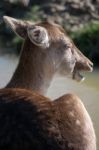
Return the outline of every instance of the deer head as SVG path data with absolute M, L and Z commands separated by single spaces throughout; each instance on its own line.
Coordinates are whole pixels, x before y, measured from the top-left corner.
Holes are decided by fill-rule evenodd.
M 50 61 L 52 61 L 54 68 L 55 72 L 59 73 L 59 74 L 72 77 L 72 79 L 79 81 L 81 81 L 84 79 L 82 75 L 79 73 L 82 71 L 92 71 L 93 69 L 93 64 L 88 58 L 84 56 L 74 44 L 72 40 L 68 36 L 62 27 L 52 22 L 47 21 L 45 22 L 35 23 L 24 21 L 19 20 L 6 16 L 4 16 L 4 21 L 11 27 L 14 32 L 22 38 L 26 40 L 27 38 L 29 43 L 28 46 L 31 45 L 33 52 L 34 50 L 34 46 L 36 47 L 37 53 L 45 53 L 45 57 L 48 58 L 50 55 Z

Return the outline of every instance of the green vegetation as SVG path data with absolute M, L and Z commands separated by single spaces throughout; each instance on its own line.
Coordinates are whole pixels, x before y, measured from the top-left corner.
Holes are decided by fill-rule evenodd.
M 38 13 L 40 9 L 41 8 L 37 5 L 35 5 L 31 7 L 29 12 L 27 12 L 26 17 L 26 19 L 31 19 L 29 20 L 36 21 L 41 20 L 41 17 L 39 17 Z M 34 16 L 34 14 L 35 14 L 35 15 Z
M 85 55 L 91 59 L 92 59 L 92 60 L 95 64 L 99 64 L 99 22 L 93 22 L 95 23 L 90 23 L 85 26 L 83 26 L 85 27 L 77 31 L 73 32 L 70 34 L 75 43 L 78 47 Z
M 4 22 L 0 22 L 0 46 L 5 48 L 10 49 L 10 52 L 13 51 L 17 54 L 19 53 L 21 48 L 22 42 L 22 41 L 19 37 L 14 34 L 13 33 L 9 27 L 5 27 L 5 26 Z M 38 14 L 38 13 L 40 9 L 41 8 L 37 5 L 34 5 L 30 7 L 26 8 L 23 7 L 19 5 L 13 4 L 9 6 L 12 8 L 8 11 L 12 14 L 13 14 L 13 16 L 11 15 L 13 17 L 25 20 L 30 20 L 34 22 L 39 20 L 40 22 L 41 18 Z M 2 16 L 6 14 L 5 13 L 7 14 L 9 12 L 4 12 L 4 13 L 3 15 L 3 11 L 1 8 L 0 12 L 0 16 L 2 12 Z M 10 16 L 9 14 L 8 16 Z M 2 18 L 1 19 L 2 21 Z

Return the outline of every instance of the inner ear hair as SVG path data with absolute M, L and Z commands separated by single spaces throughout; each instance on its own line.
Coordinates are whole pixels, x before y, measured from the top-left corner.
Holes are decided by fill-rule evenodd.
M 30 39 L 35 45 L 43 47 L 48 47 L 49 43 L 48 45 L 49 41 L 48 34 L 46 29 L 44 27 L 40 26 L 35 26 L 33 27 L 29 27 L 27 30 L 28 35 Z

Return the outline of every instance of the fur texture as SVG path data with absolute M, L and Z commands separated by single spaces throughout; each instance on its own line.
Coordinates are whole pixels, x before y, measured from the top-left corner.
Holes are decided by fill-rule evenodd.
M 5 150 L 60 150 L 96 150 L 96 145 L 95 136 L 92 123 L 88 114 L 83 105 L 78 97 L 73 94 L 68 94 L 61 97 L 54 101 L 52 101 L 49 99 L 36 93 L 31 92 L 31 91 L 20 89 L 6 89 L 4 90 L 0 90 L 0 149 Z
M 5 16 L 4 20 L 13 30 L 16 33 L 20 36 L 25 39 L 23 48 L 18 66 L 9 84 L 5 88 L 0 90 L 0 149 L 3 150 L 96 150 L 96 140 L 92 122 L 85 108 L 79 98 L 73 94 L 68 94 L 61 97 L 54 101 L 51 100 L 35 92 L 44 93 L 47 89 L 52 79 L 54 74 L 57 72 L 63 75 L 71 75 L 74 80 L 79 76 L 79 71 L 92 71 L 92 62 L 83 55 L 75 46 L 71 40 L 66 34 L 64 30 L 59 26 L 55 24 L 48 22 L 42 22 L 34 25 L 26 22 L 17 20 L 10 17 Z M 32 27 L 36 27 L 37 31 L 36 35 L 39 40 L 35 40 L 35 42 L 42 42 L 42 36 L 38 37 L 42 31 L 47 33 L 46 36 L 43 33 L 43 37 L 48 36 L 47 42 L 49 42 L 49 47 L 40 47 L 40 43 L 35 45 L 27 35 L 27 31 Z M 34 92 L 30 91 L 34 89 Z
M 21 21 L 10 17 L 4 16 L 4 20 L 7 25 L 9 25 L 14 32 L 25 40 L 23 45 L 19 63 L 15 72 L 10 82 L 8 83 L 7 87 L 10 88 L 14 87 L 19 88 L 23 88 L 30 89 L 36 91 L 37 91 L 42 94 L 45 94 L 55 73 L 61 74 L 63 76 L 68 76 L 75 80 L 80 81 L 84 78 L 80 75 L 80 71 L 92 71 L 93 67 L 93 63 L 79 51 L 72 41 L 68 36 L 62 27 L 54 23 L 46 21 L 45 22 L 35 23 L 35 24 L 31 22 Z

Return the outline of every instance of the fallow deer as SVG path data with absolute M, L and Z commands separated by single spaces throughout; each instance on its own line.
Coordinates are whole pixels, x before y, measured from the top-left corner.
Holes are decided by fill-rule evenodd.
M 84 78 L 80 75 L 80 71 L 92 71 L 92 65 L 91 61 L 86 58 L 75 46 L 71 40 L 60 26 L 50 22 L 43 22 L 35 24 L 18 20 L 5 16 L 4 20 L 14 31 L 16 33 L 25 39 L 20 59 L 19 64 L 10 82 L 6 88 L 0 90 L 0 149 L 5 150 L 96 150 L 96 140 L 92 122 L 84 106 L 79 98 L 74 94 L 67 94 L 61 97 L 54 101 L 52 101 L 46 97 L 41 95 L 45 93 L 53 77 L 56 72 L 62 75 L 67 75 L 71 76 L 74 80 L 81 80 Z
M 92 71 L 93 67 L 93 63 L 80 52 L 74 44 L 72 40 L 67 36 L 63 28 L 60 26 L 51 22 L 43 22 L 35 24 L 35 25 L 30 22 L 23 21 L 17 20 L 13 18 L 5 16 L 4 21 L 10 26 L 12 30 L 22 38 L 24 39 L 24 42 L 18 66 L 11 80 L 8 84 L 7 87 L 9 88 L 13 87 L 30 89 L 34 91 L 38 91 L 39 93 L 44 94 L 46 93 L 55 73 L 59 73 L 61 75 L 65 76 L 69 76 L 76 80 L 80 81 L 84 79 L 82 75 L 79 73 L 82 71 Z

